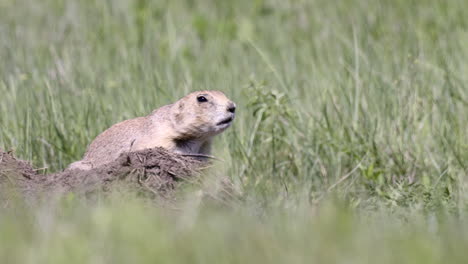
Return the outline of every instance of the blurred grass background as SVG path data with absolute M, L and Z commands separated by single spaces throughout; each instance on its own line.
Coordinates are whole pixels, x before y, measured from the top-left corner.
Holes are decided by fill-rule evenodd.
M 8 205 L 0 213 L 0 260 L 5 263 L 122 262 L 153 262 L 158 259 L 169 262 L 226 263 L 256 262 L 381 263 L 451 263 L 462 262 L 467 244 L 467 207 L 468 113 L 468 74 L 468 2 L 462 0 L 328 1 L 324 0 L 182 1 L 116 0 L 112 1 L 0 0 L 0 148 L 15 150 L 16 155 L 52 172 L 61 169 L 82 156 L 87 146 L 96 135 L 116 122 L 147 114 L 157 107 L 173 102 L 190 91 L 205 89 L 222 90 L 238 104 L 238 114 L 233 126 L 216 140 L 215 155 L 224 160 L 210 173 L 217 177 L 229 177 L 242 192 L 241 198 L 220 207 L 190 202 L 198 199 L 195 191 L 187 191 L 183 206 L 191 208 L 175 214 L 148 205 L 138 199 L 111 198 L 92 205 L 75 201 L 32 209 Z

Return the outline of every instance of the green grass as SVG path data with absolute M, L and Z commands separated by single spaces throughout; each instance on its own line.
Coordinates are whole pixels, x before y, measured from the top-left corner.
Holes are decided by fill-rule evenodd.
M 14 201 L 0 208 L 0 262 L 4 263 L 114 263 L 151 262 L 244 263 L 305 263 L 462 263 L 468 242 L 467 210 L 468 122 L 468 33 L 468 2 L 461 0 L 329 1 L 325 0 L 183 1 L 0 0 L 0 148 L 16 150 L 16 155 L 52 172 L 61 169 L 82 156 L 87 145 L 97 134 L 118 121 L 146 114 L 158 107 L 176 100 L 190 91 L 204 89 L 220 89 L 238 104 L 238 114 L 234 125 L 216 140 L 215 155 L 225 161 L 216 164 L 206 181 L 228 176 L 243 193 L 239 198 L 224 204 L 197 201 L 198 188 L 218 196 L 214 183 L 183 189 L 177 211 L 152 205 L 129 194 L 100 198 L 96 204 L 69 197 L 33 209 Z

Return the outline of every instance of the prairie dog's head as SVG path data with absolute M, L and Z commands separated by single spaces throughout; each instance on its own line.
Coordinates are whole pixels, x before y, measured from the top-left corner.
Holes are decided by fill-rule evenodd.
M 198 91 L 189 94 L 178 101 L 172 106 L 172 122 L 175 129 L 182 138 L 200 138 L 213 136 L 222 132 L 230 126 L 235 117 L 236 104 L 227 98 L 225 94 L 219 91 Z

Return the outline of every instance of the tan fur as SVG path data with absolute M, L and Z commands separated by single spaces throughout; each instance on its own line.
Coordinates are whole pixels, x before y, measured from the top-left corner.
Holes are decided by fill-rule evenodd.
M 187 154 L 210 154 L 212 138 L 230 126 L 234 117 L 235 104 L 231 101 L 220 91 L 197 91 L 189 94 L 173 104 L 167 105 L 155 110 L 147 116 L 123 121 L 114 125 L 99 135 L 95 139 L 89 146 L 82 160 L 71 164 L 68 169 L 90 169 L 114 161 L 122 152 L 134 151 L 156 147 L 162 147 L 175 152 Z M 198 96 L 204 96 L 208 102 L 198 102 Z M 231 118 L 231 122 L 220 124 L 224 120 Z

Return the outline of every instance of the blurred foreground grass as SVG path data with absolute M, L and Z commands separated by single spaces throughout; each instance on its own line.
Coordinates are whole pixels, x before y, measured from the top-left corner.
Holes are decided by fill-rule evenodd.
M 30 208 L 11 203 L 0 210 L 0 262 L 59 263 L 66 262 L 153 262 L 158 259 L 174 262 L 269 262 L 368 263 L 454 263 L 463 260 L 466 237 L 468 134 L 468 44 L 468 2 L 463 0 L 391 1 L 260 0 L 252 1 L 129 1 L 0 0 L 0 148 L 15 149 L 17 155 L 53 172 L 81 157 L 87 145 L 97 134 L 118 121 L 146 114 L 156 107 L 172 102 L 192 90 L 220 89 L 237 102 L 239 111 L 234 126 L 217 139 L 215 155 L 224 160 L 210 173 L 220 177 L 228 176 L 242 192 L 240 199 L 223 206 L 193 206 L 174 214 L 136 199 L 114 198 L 92 205 L 72 201 L 65 205 L 47 205 Z
M 394 212 L 379 210 L 370 213 L 353 210 L 339 203 L 324 203 L 317 207 L 299 206 L 294 209 L 278 209 L 259 215 L 257 209 L 246 206 L 214 209 L 198 203 L 194 197 L 179 210 L 155 208 L 152 204 L 127 196 L 123 200 L 121 195 L 92 204 L 84 204 L 68 199 L 55 204 L 50 202 L 33 210 L 3 209 L 0 218 L 0 260 L 4 263 L 200 263 L 465 263 L 468 234 L 468 224 L 465 217 L 459 218 L 443 213 L 421 214 L 416 211 Z

